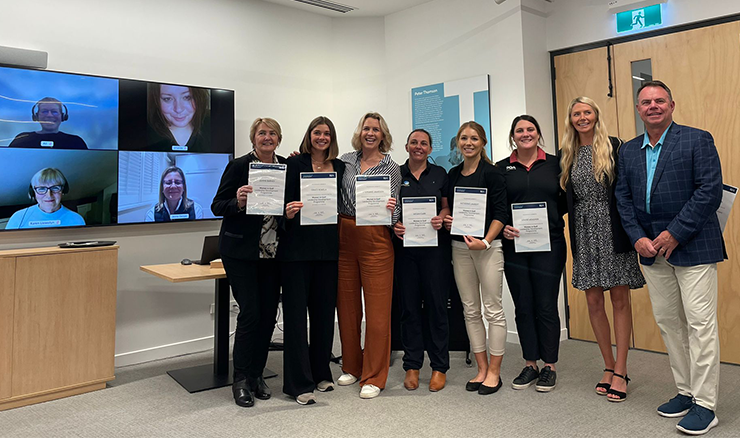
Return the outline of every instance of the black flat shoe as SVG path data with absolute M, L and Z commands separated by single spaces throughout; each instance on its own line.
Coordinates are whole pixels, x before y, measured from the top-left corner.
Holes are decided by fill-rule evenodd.
M 474 382 L 468 381 L 465 387 L 466 391 L 468 391 L 473 392 L 478 391 L 482 384 L 482 382 Z
M 271 398 L 271 391 L 267 384 L 262 376 L 261 376 L 256 379 L 256 382 L 252 389 L 256 398 L 263 400 L 267 400 Z
M 246 379 L 244 379 L 233 383 L 232 389 L 233 395 L 235 402 L 238 406 L 245 407 L 250 407 L 254 406 L 255 401 L 254 396 L 252 392 Z
M 489 395 L 497 392 L 502 386 L 502 381 L 500 377 L 497 386 L 491 387 L 487 386 L 481 383 L 480 387 L 478 389 L 478 394 L 481 395 Z

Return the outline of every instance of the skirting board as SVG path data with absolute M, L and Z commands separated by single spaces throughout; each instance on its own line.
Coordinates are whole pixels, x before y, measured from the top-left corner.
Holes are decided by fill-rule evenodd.
M 206 337 L 179 342 L 130 352 L 122 353 L 115 355 L 115 367 L 119 367 L 143 363 L 155 360 L 163 359 L 210 350 L 213 348 L 213 336 Z M 519 344 L 518 332 L 513 331 L 508 331 L 507 336 L 507 342 L 517 344 Z M 282 321 L 279 321 L 273 335 L 273 339 L 282 341 L 282 325 Z M 564 341 L 568 339 L 567 329 L 561 329 L 560 342 Z

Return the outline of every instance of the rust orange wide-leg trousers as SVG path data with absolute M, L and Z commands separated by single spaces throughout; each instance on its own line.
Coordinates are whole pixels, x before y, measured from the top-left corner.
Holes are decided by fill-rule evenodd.
M 390 334 L 393 279 L 394 253 L 389 230 L 386 226 L 357 226 L 353 217 L 339 216 L 339 249 L 337 311 L 342 350 L 343 372 L 352 374 L 360 379 L 360 385 L 371 384 L 383 389 L 386 383 L 389 368 L 391 340 Z M 365 334 L 364 351 L 361 344 L 361 327 L 363 316 L 363 294 L 365 306 Z

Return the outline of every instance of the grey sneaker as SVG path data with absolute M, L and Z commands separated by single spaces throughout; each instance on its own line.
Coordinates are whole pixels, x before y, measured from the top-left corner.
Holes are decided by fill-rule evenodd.
M 555 388 L 556 384 L 556 371 L 552 370 L 550 366 L 545 366 L 540 372 L 539 377 L 536 383 L 536 390 L 539 392 L 550 392 Z
M 693 405 L 693 398 L 689 396 L 679 394 L 657 408 L 658 414 L 664 417 L 672 418 L 681 417 L 687 414 Z
M 316 398 L 312 391 L 307 393 L 303 393 L 296 397 L 296 402 L 300 405 L 308 405 L 316 403 Z
M 525 366 L 518 376 L 513 380 L 512 384 L 512 388 L 518 390 L 527 388 L 532 385 L 539 376 L 539 372 L 531 366 Z
M 325 380 L 320 382 L 315 386 L 317 386 L 317 390 L 321 392 L 326 392 L 333 391 L 334 389 L 334 383 L 331 381 Z

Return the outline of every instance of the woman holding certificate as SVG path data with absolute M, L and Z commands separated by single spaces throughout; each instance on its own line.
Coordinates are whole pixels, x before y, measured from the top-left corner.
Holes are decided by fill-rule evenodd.
M 432 373 L 428 389 L 434 393 L 444 388 L 446 381 L 446 372 L 449 368 L 449 330 L 447 308 L 451 269 L 449 234 L 442 230 L 443 220 L 450 212 L 447 199 L 448 193 L 448 178 L 444 168 L 429 163 L 427 159 L 432 150 L 432 140 L 430 134 L 421 128 L 410 133 L 405 147 L 410 156 L 401 168 L 402 184 L 400 189 L 401 217 L 394 227 L 395 236 L 395 270 L 399 288 L 401 308 L 401 337 L 404 348 L 403 367 L 406 372 L 404 387 L 408 390 L 418 389 L 419 372 L 424 360 L 424 350 L 428 352 Z M 421 315 L 426 311 L 426 319 Z
M 627 375 L 627 358 L 631 334 L 632 320 L 629 290 L 641 287 L 646 283 L 639 268 L 637 256 L 621 223 L 617 209 L 614 193 L 617 174 L 618 151 L 621 144 L 620 139 L 608 136 L 606 128 L 600 119 L 600 109 L 592 99 L 579 96 L 570 103 L 565 121 L 561 152 L 561 167 L 560 186 L 566 191 L 568 208 L 570 239 L 573 258 L 573 270 L 572 283 L 575 288 L 585 291 L 590 321 L 605 364 L 604 374 L 595 389 L 598 395 L 606 395 L 609 401 L 619 402 L 626 399 Z M 615 361 L 612 349 L 610 324 L 604 308 L 604 290 L 609 290 L 612 304 L 617 357 Z
M 341 159 L 346 166 L 342 182 L 342 198 L 340 206 L 337 311 L 343 358 L 343 373 L 337 382 L 340 386 L 351 385 L 359 379 L 361 387 L 360 397 L 367 399 L 377 397 L 385 386 L 390 362 L 390 323 L 392 298 L 394 253 L 389 228 L 399 219 L 396 204 L 401 179 L 399 167 L 388 154 L 392 143 L 392 137 L 383 117 L 377 113 L 366 113 L 360 120 L 351 140 L 354 151 L 343 155 Z M 365 332 L 364 352 L 361 342 L 361 328 L 363 317 L 363 293 L 365 314 Z
M 449 201 L 452 207 L 451 215 L 444 217 L 444 225 L 452 234 L 452 255 L 454 276 L 462 302 L 467 332 L 478 367 L 477 375 L 465 385 L 467 391 L 476 391 L 482 395 L 493 394 L 501 388 L 500 370 L 504 352 L 507 332 L 502 300 L 503 260 L 500 233 L 508 217 L 505 184 L 502 174 L 491 162 L 485 151 L 487 139 L 484 127 L 473 121 L 465 123 L 459 128 L 456 139 L 458 148 L 464 159 L 462 163 L 449 171 Z M 486 332 L 483 316 L 488 323 L 488 345 L 486 341 Z
M 269 215 L 248 215 L 246 211 L 248 195 L 254 191 L 250 181 L 250 163 L 285 163 L 286 159 L 274 153 L 282 138 L 281 128 L 277 121 L 269 118 L 257 118 L 250 127 L 250 138 L 254 149 L 247 154 L 231 161 L 226 167 L 211 207 L 213 214 L 223 217 L 219 240 L 219 249 L 228 280 L 234 297 L 240 308 L 234 340 L 233 356 L 234 372 L 233 394 L 236 404 L 243 407 L 253 407 L 256 398 L 265 400 L 270 398 L 271 393 L 262 376 L 268 354 L 269 343 L 275 326 L 280 287 L 279 265 L 275 258 L 278 246 L 276 218 Z
M 333 379 L 329 365 L 334 333 L 334 319 L 337 289 L 337 263 L 339 252 L 339 243 L 337 227 L 338 181 L 342 181 L 345 165 L 339 158 L 335 127 L 329 118 L 321 116 L 311 122 L 304 136 L 300 149 L 301 154 L 287 159 L 285 218 L 277 257 L 283 273 L 282 298 L 284 314 L 284 393 L 295 398 L 300 405 L 315 404 L 314 388 L 323 392 L 334 390 Z M 310 346 L 306 314 L 307 309 L 310 320 Z
M 560 168 L 558 158 L 545 152 L 541 147 L 541 131 L 538 123 L 532 116 L 523 115 L 515 118 L 511 126 L 509 142 L 513 151 L 510 156 L 498 162 L 497 166 L 503 170 L 506 181 L 507 198 L 510 204 L 512 221 L 507 224 L 503 233 L 505 239 L 503 243 L 505 276 L 515 305 L 516 323 L 525 362 L 524 368 L 512 384 L 513 389 L 524 389 L 536 382 L 536 391 L 550 392 L 556 386 L 556 375 L 555 364 L 558 359 L 560 335 L 560 321 L 558 311 L 558 297 L 566 256 L 563 215 L 565 210 L 565 196 L 559 185 Z M 545 363 L 541 371 L 536 363 L 540 360 Z

